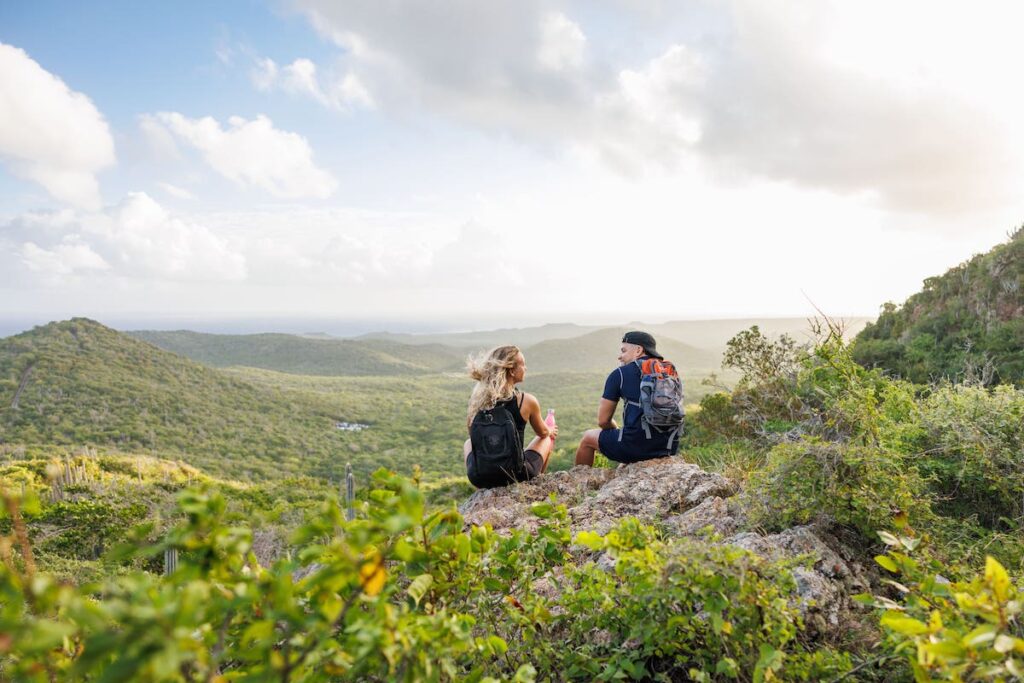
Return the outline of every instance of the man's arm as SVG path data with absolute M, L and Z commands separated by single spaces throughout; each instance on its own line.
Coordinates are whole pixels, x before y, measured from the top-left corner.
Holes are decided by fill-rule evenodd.
M 597 419 L 599 427 L 603 430 L 618 428 L 613 416 L 618 403 L 617 399 L 614 401 L 604 398 L 600 400 Z

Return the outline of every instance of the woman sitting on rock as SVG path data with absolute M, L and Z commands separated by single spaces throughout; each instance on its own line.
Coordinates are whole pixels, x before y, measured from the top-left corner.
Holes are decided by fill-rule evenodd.
M 469 400 L 467 426 L 470 436 L 464 443 L 464 457 L 469 481 L 478 488 L 492 488 L 534 478 L 546 470 L 558 431 L 557 426 L 547 426 L 541 416 L 540 404 L 534 395 L 516 390 L 516 385 L 523 381 L 526 371 L 525 358 L 517 346 L 499 346 L 478 358 L 470 358 L 468 365 L 469 375 L 477 382 Z M 523 449 L 526 422 L 531 425 L 536 437 Z

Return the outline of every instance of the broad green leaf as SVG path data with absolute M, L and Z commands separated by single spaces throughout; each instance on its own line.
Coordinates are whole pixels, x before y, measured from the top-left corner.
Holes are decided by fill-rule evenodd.
M 894 535 L 888 532 L 884 531 L 878 531 L 877 534 L 882 541 L 887 545 L 892 546 L 900 546 L 900 540 Z
M 544 502 L 542 503 L 534 503 L 531 507 L 531 512 L 536 516 L 543 519 L 548 519 L 553 515 L 554 509 L 553 505 L 550 503 Z
M 414 602 L 418 605 L 432 585 L 434 581 L 433 577 L 429 574 L 422 574 L 413 579 L 406 592 L 413 598 Z
M 598 550 L 605 547 L 605 539 L 597 533 L 590 531 L 583 531 L 578 533 L 574 541 L 575 544 L 584 546 L 592 550 Z
M 537 671 L 531 664 L 522 664 L 517 670 L 512 681 L 515 683 L 534 683 L 536 678 Z
M 982 644 L 992 641 L 996 638 L 998 628 L 994 625 L 984 625 L 973 630 L 962 638 L 962 644 L 966 647 L 975 648 Z
M 985 576 L 985 580 L 992 589 L 995 596 L 999 602 L 1006 602 L 1010 585 L 1010 579 L 1004 567 L 993 557 L 987 555 L 986 559 Z
M 924 634 L 928 632 L 928 626 L 924 623 L 916 619 L 905 616 L 899 613 L 886 613 L 880 620 L 881 625 L 898 633 L 911 636 Z
M 958 660 L 963 659 L 966 655 L 966 649 L 959 643 L 952 640 L 943 640 L 935 643 L 927 643 L 921 646 L 923 650 L 947 660 Z
M 888 571 L 895 573 L 899 573 L 899 567 L 889 556 L 879 555 L 874 558 L 877 563 Z

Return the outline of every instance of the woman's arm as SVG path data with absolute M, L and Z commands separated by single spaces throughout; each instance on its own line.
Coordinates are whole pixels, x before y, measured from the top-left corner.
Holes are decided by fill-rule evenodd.
M 547 426 L 541 416 L 541 408 L 538 400 L 531 394 L 525 392 L 522 410 L 524 414 L 523 417 L 527 419 L 536 435 L 542 438 L 549 436 L 557 436 L 557 426 L 552 429 Z

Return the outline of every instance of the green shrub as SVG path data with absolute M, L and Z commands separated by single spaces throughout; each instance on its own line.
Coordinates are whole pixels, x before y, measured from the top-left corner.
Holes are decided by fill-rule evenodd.
M 921 423 L 924 433 L 921 437 L 922 471 L 933 477 L 944 510 L 958 516 L 976 515 L 986 527 L 1017 529 L 1024 514 L 1024 391 L 1004 384 L 991 390 L 976 386 L 945 386 L 938 389 L 921 403 Z
M 874 539 L 874 529 L 893 526 L 894 522 L 918 524 L 932 519 L 925 484 L 901 454 L 879 447 L 832 443 L 816 439 L 806 439 L 796 443 L 778 445 L 769 452 L 765 466 L 752 474 L 742 495 L 748 504 L 751 522 L 773 529 L 782 529 L 793 525 L 818 521 L 843 525 L 855 529 L 867 540 Z

